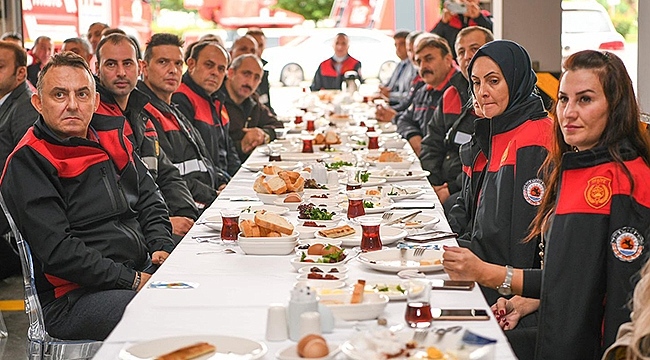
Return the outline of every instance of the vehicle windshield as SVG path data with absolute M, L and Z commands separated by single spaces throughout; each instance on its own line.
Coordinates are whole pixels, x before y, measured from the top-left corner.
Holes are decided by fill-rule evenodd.
M 609 21 L 605 13 L 599 11 L 585 10 L 564 10 L 562 17 L 562 28 L 564 33 L 582 33 L 605 32 L 610 32 Z

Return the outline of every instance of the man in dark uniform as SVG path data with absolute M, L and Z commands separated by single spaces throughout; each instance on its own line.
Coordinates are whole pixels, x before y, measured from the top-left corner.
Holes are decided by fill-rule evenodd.
M 154 178 L 162 193 L 169 208 L 173 234 L 180 238 L 187 233 L 198 216 L 198 211 L 188 188 L 177 169 L 171 162 L 165 153 L 159 146 L 158 134 L 152 122 L 144 108 L 149 101 L 149 97 L 136 89 L 137 79 L 140 72 L 135 46 L 130 38 L 121 34 L 112 34 L 100 41 L 96 50 L 96 71 L 98 78 L 97 90 L 100 94 L 100 105 L 96 113 L 113 116 L 124 116 L 127 121 L 125 128 L 129 130 L 126 135 L 134 145 L 136 153 L 140 156 Z
M 0 185 L 5 206 L 31 249 L 37 294 L 43 309 L 45 329 L 53 337 L 66 340 L 104 340 L 120 320 L 127 305 L 150 277 L 145 271 L 152 263 L 162 263 L 173 248 L 167 209 L 156 185 L 123 133 L 124 118 L 93 115 L 99 103 L 92 73 L 84 59 L 73 53 L 67 52 L 54 56 L 42 70 L 37 83 L 38 92 L 31 99 L 41 116 L 27 132 L 7 161 Z
M 347 35 L 343 33 L 339 33 L 335 36 L 333 45 L 334 51 L 334 55 L 320 64 L 314 76 L 313 82 L 310 87 L 312 91 L 317 91 L 323 89 L 327 89 L 340 90 L 344 79 L 343 76 L 347 71 L 356 71 L 361 81 L 361 62 L 348 54 L 349 46 L 349 39 Z
M 237 172 L 241 164 L 234 143 L 229 134 L 229 118 L 227 110 L 219 96 L 218 91 L 222 84 L 229 64 L 230 57 L 227 51 L 215 41 L 203 41 L 195 45 L 192 50 L 190 56 L 187 60 L 188 68 L 182 79 L 182 83 L 172 97 L 172 101 L 178 105 L 178 109 L 189 119 L 201 135 L 206 146 L 216 167 L 232 176 Z
M 260 102 L 269 108 L 269 109 L 274 115 L 276 113 L 271 105 L 270 94 L 269 71 L 264 69 L 264 71 L 261 82 L 256 92 L 259 96 Z M 257 49 L 256 54 L 262 62 L 265 67 L 268 62 L 262 56 L 265 48 L 266 42 L 266 37 L 264 33 L 261 29 L 257 28 L 249 28 L 246 35 L 253 37 L 257 43 Z
M 36 39 L 32 48 L 30 52 L 33 59 L 33 63 L 27 67 L 27 78 L 31 84 L 35 86 L 38 79 L 38 74 L 43 67 L 48 63 L 49 59 L 52 55 L 54 50 L 51 39 L 46 36 L 40 36 L 36 38 Z

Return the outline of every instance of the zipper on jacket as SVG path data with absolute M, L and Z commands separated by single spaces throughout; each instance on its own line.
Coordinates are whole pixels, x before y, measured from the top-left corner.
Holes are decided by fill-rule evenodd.
M 104 184 L 109 196 L 112 206 L 113 210 L 117 210 L 117 204 L 114 193 L 113 192 L 111 188 L 106 169 L 107 168 L 103 167 L 101 168 L 102 178 Z

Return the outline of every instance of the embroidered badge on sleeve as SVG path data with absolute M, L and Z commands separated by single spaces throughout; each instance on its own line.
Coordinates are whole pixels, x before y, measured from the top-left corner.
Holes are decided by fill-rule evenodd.
M 535 206 L 540 206 L 543 196 L 545 192 L 545 186 L 542 180 L 538 178 L 528 180 L 523 187 L 523 194 L 524 198 L 530 205 Z
M 612 250 L 616 258 L 622 261 L 631 262 L 638 258 L 642 254 L 644 245 L 644 238 L 634 227 L 624 227 L 617 230 L 611 235 L 610 242 Z

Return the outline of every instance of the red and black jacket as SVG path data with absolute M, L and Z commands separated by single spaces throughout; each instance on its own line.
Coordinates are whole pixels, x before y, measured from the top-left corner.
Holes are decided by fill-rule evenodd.
M 487 160 L 479 179 L 478 192 L 470 195 L 475 199 L 470 248 L 478 257 L 487 262 L 500 265 L 510 265 L 516 268 L 539 268 L 538 242 L 532 241 L 525 244 L 521 242 L 529 232 L 529 226 L 535 216 L 545 189 L 538 171 L 547 155 L 552 135 L 552 120 L 548 118 L 540 98 L 535 98 L 506 115 L 495 116 L 491 119 L 476 119 L 475 124 L 476 143 Z M 495 289 L 482 288 L 488 302 L 493 304 L 499 296 Z M 478 155 L 476 161 L 482 160 Z M 475 169 L 481 164 L 475 164 Z
M 171 252 L 173 247 L 169 217 L 163 198 L 143 162 L 134 154 L 132 145 L 123 133 L 124 119 L 120 117 L 110 117 L 95 114 L 91 122 L 87 138 L 74 137 L 62 140 L 49 129 L 41 118 L 28 131 L 9 158 L 3 173 L 0 188 L 8 209 L 30 247 L 33 256 L 36 287 L 48 321 L 47 306 L 58 300 L 67 302 L 66 295 L 76 289 L 91 291 L 110 289 L 131 289 L 137 271 L 142 271 L 150 262 L 150 253 L 161 250 Z
M 460 146 L 470 140 L 474 130 L 474 120 L 477 118 L 469 101 L 468 83 L 463 76 L 464 81 L 454 84 L 446 89 L 438 106 L 433 115 L 433 119 L 429 121 L 427 133 L 421 142 L 422 148 L 420 156 L 421 166 L 430 173 L 428 179 L 431 184 L 437 186 L 447 182 L 450 194 L 460 191 L 462 184 L 462 166 L 459 151 Z
M 356 59 L 349 55 L 348 55 L 341 65 L 340 71 L 337 72 L 336 67 L 336 62 L 333 57 L 323 61 L 319 66 L 314 76 L 313 81 L 310 87 L 311 91 L 317 91 L 323 89 L 327 89 L 340 90 L 344 79 L 343 76 L 347 71 L 356 71 L 361 79 L 361 63 Z
M 226 108 L 217 96 L 217 91 L 210 97 L 192 78 L 187 72 L 183 76 L 182 83 L 172 97 L 173 103 L 177 104 L 180 111 L 189 119 L 200 134 L 207 148 L 216 167 L 232 177 L 238 171 L 241 165 L 234 143 L 229 135 L 229 116 Z
M 158 98 L 143 82 L 139 80 L 137 88 L 150 97 L 150 101 L 144 108 L 155 127 L 159 137 L 160 145 L 163 150 L 177 168 L 187 185 L 199 210 L 206 208 L 216 199 L 218 186 L 226 181 L 219 182 L 216 169 L 213 164 L 207 149 L 198 132 L 179 110 L 175 108 L 174 103 L 170 106 Z
M 198 211 L 187 185 L 176 168 L 159 145 L 159 139 L 157 131 L 148 114 L 144 109 L 145 105 L 149 102 L 149 97 L 135 88 L 130 94 L 126 109 L 122 111 L 111 93 L 96 80 L 97 90 L 100 94 L 100 105 L 96 113 L 111 116 L 124 116 L 127 120 L 125 126 L 125 134 L 132 143 L 136 152 L 146 165 L 163 195 L 170 212 L 170 216 L 180 216 L 190 218 L 194 220 L 198 219 Z
M 555 212 L 549 233 L 545 238 L 545 250 L 536 359 L 600 359 L 605 349 L 613 343 L 620 325 L 630 320 L 629 304 L 639 272 L 647 260 L 647 244 L 650 234 L 650 168 L 628 142 L 624 141 L 620 145 L 622 159 L 633 179 L 633 186 L 620 165 L 614 161 L 607 148 L 598 148 L 564 155 L 561 164 L 561 174 Z
M 444 23 L 441 19 L 431 31 L 431 32 L 444 38 L 448 43 L 452 52 L 453 57 L 455 60 L 457 55 L 455 52 L 455 43 L 458 33 L 464 28 L 472 26 L 480 26 L 492 31 L 493 27 L 492 16 L 490 12 L 486 10 L 481 10 L 480 15 L 475 19 L 467 17 L 461 14 L 457 14 L 452 17 L 449 22 Z
M 443 81 L 438 86 L 434 87 L 432 85 L 426 84 L 419 88 L 415 94 L 411 106 L 406 110 L 396 115 L 397 132 L 403 137 L 408 140 L 414 136 L 420 136 L 424 138 L 427 134 L 427 126 L 439 104 L 441 98 L 446 89 L 450 86 L 460 88 L 466 81 L 460 71 L 456 68 L 452 67 Z

